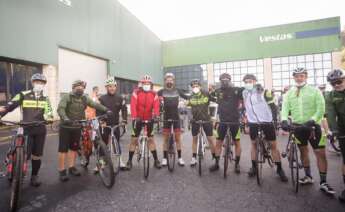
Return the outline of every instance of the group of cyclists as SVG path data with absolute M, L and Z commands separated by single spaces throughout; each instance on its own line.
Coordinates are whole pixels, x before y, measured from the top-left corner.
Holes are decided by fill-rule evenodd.
M 256 174 L 256 143 L 259 127 L 263 132 L 266 141 L 271 143 L 272 157 L 276 167 L 276 172 L 282 182 L 288 181 L 282 166 L 276 133 L 276 113 L 272 107 L 272 101 L 265 96 L 268 91 L 259 84 L 255 75 L 249 73 L 243 77 L 244 87 L 234 87 L 231 81 L 231 77 L 227 72 L 219 76 L 220 88 L 208 92 L 202 89 L 202 83 L 197 79 L 190 81 L 191 93 L 175 88 L 175 77 L 171 72 L 164 75 L 164 88 L 157 92 L 153 91 L 153 83 L 151 77 L 146 74 L 139 82 L 139 86 L 133 91 L 130 102 L 130 113 L 132 121 L 132 131 L 128 154 L 128 160 L 125 165 L 121 160 L 121 169 L 126 170 L 131 170 L 133 157 L 138 143 L 138 138 L 143 127 L 143 121 L 150 121 L 147 125 L 147 131 L 149 147 L 154 160 L 154 167 L 159 169 L 163 166 L 167 166 L 167 146 L 171 125 L 174 129 L 178 159 L 178 165 L 185 166 L 182 156 L 181 125 L 180 121 L 170 122 L 166 120 L 179 120 L 179 102 L 181 97 L 187 101 L 192 113 L 191 129 L 192 139 L 192 152 L 190 166 L 194 167 L 197 163 L 197 136 L 200 125 L 195 121 L 203 121 L 202 125 L 214 163 L 209 169 L 210 173 L 219 170 L 219 163 L 225 136 L 229 126 L 235 145 L 235 173 L 240 173 L 241 146 L 240 141 L 240 117 L 239 106 L 244 105 L 251 144 L 251 158 L 252 166 L 249 170 L 248 176 L 253 178 Z M 308 142 L 312 147 L 316 156 L 320 179 L 320 190 L 328 194 L 335 194 L 334 189 L 327 183 L 327 159 L 325 151 L 325 137 L 320 126 L 325 114 L 329 124 L 329 129 L 328 133 L 338 138 L 343 158 L 343 166 L 342 170 L 343 178 L 345 185 L 345 72 L 337 68 L 328 74 L 327 80 L 334 89 L 324 95 L 316 88 L 307 84 L 308 72 L 305 68 L 298 68 L 293 71 L 294 84 L 284 95 L 281 112 L 281 128 L 288 132 L 290 125 L 288 119 L 301 126 L 295 129 L 295 135 L 299 142 L 299 148 L 305 176 L 299 180 L 299 184 L 312 184 L 314 180 L 311 171 L 309 157 Z M 128 114 L 125 100 L 117 91 L 117 83 L 114 77 L 109 77 L 105 82 L 106 93 L 94 101 L 85 93 L 86 82 L 79 80 L 73 82 L 71 92 L 63 96 L 60 101 L 57 110 L 61 123 L 59 130 L 58 165 L 59 179 L 63 182 L 68 181 L 69 175 L 80 176 L 80 172 L 76 167 L 77 152 L 80 147 L 81 127 L 77 121 L 85 118 L 85 109 L 88 107 L 96 109 L 97 114 L 106 114 L 107 118 L 103 124 L 114 126 L 120 123 L 127 124 Z M 23 121 L 40 121 L 53 119 L 53 112 L 48 97 L 43 94 L 44 87 L 47 82 L 45 75 L 37 73 L 32 76 L 32 89 L 18 94 L 3 107 L 0 107 L 0 118 L 12 111 L 17 107 L 21 107 Z M 32 171 L 30 184 L 35 187 L 41 185 L 38 175 L 41 164 L 46 134 L 46 126 L 32 126 L 25 129 L 25 133 L 28 137 L 29 152 L 31 153 Z M 154 139 L 153 127 L 155 122 L 159 120 L 160 113 L 163 113 L 163 155 L 162 162 L 158 159 L 157 148 Z M 210 102 L 218 103 L 218 123 L 215 131 L 209 111 Z M 101 138 L 107 143 L 110 131 L 104 130 Z M 345 203 L 345 189 L 338 198 Z M 119 130 L 114 133 L 119 139 Z M 234 123 L 229 125 L 224 123 Z

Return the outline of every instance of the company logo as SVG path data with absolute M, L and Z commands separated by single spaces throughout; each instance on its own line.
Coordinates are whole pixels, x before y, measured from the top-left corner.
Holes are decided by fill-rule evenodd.
M 260 43 L 273 42 L 279 41 L 290 40 L 294 38 L 294 34 L 292 33 L 287 33 L 285 34 L 280 34 L 265 36 L 259 36 Z
M 72 0 L 59 0 L 59 1 L 67 6 L 71 7 L 72 5 Z

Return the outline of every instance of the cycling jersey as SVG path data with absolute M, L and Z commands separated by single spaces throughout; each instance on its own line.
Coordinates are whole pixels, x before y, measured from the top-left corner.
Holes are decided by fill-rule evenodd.
M 211 96 L 215 98 L 218 105 L 218 110 L 219 118 L 221 122 L 238 122 L 239 120 L 239 112 L 238 108 L 240 104 L 240 102 L 243 98 L 242 96 L 243 88 L 235 87 L 229 87 L 227 88 L 220 88 L 211 93 Z
M 193 93 L 190 98 L 188 104 L 191 108 L 192 112 L 193 120 L 197 121 L 198 120 L 209 121 L 210 119 L 209 111 L 210 98 L 214 99 L 209 95 L 209 94 L 203 91 L 200 92 L 196 94 Z
M 306 85 L 299 89 L 296 87 L 291 88 L 284 96 L 283 100 L 282 109 L 282 120 L 287 120 L 290 112 L 291 112 L 291 117 L 293 122 L 299 124 L 303 124 L 309 120 L 313 120 L 320 124 L 322 118 L 325 112 L 325 102 L 323 97 L 321 93 L 318 89 L 313 87 L 309 85 Z
M 23 122 L 38 121 L 43 121 L 47 119 L 51 119 L 53 118 L 53 114 L 50 102 L 48 98 L 48 97 L 41 95 L 36 97 L 34 92 L 31 90 L 27 90 L 29 91 L 23 91 L 18 94 L 9 102 L 7 104 L 5 107 L 6 108 L 6 112 L 1 114 L 1 116 L 3 116 L 9 112 L 13 111 L 13 110 L 19 106 L 21 107 L 23 117 L 22 118 Z
M 165 120 L 170 119 L 177 120 L 179 116 L 178 106 L 179 104 L 180 97 L 187 99 L 187 97 L 183 92 L 178 89 L 167 89 L 165 88 L 158 91 L 158 95 L 161 99 L 163 103 L 163 108 L 164 118 Z
M 118 124 L 119 122 L 119 114 L 121 110 L 122 120 L 128 121 L 127 120 L 127 107 L 125 103 L 125 101 L 121 95 L 117 94 L 112 95 L 108 94 L 104 94 L 106 95 L 102 95 L 99 99 L 100 104 L 104 106 L 114 113 L 113 114 L 111 117 L 107 117 L 106 122 L 108 126 L 113 126 Z M 97 115 L 101 115 L 102 113 L 103 112 L 97 111 Z
M 326 94 L 327 118 L 331 131 L 337 131 L 344 135 L 345 135 L 345 90 L 343 91 L 336 91 L 334 90 Z
M 158 96 L 155 91 L 150 91 L 146 92 L 141 89 L 138 89 L 133 92 L 131 99 L 130 107 L 131 109 L 131 115 L 132 119 L 141 118 L 139 119 L 145 120 L 149 120 L 153 118 L 153 115 L 158 116 L 159 116 L 159 101 Z

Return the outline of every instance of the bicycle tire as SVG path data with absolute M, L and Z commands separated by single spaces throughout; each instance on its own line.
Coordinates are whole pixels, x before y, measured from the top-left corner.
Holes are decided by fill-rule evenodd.
M 202 162 L 201 164 L 202 160 L 203 154 L 202 144 L 203 140 L 202 142 L 202 138 L 199 134 L 198 139 L 198 172 L 200 177 L 202 174 Z
M 227 173 L 229 161 L 229 154 L 230 148 L 229 150 L 230 146 L 229 148 L 230 143 L 230 139 L 228 135 L 225 137 L 226 143 L 225 141 L 224 154 L 224 172 L 223 177 L 226 178 L 227 178 Z
M 289 160 L 291 172 L 292 185 L 295 192 L 296 193 L 298 193 L 299 185 L 299 162 L 297 144 L 293 143 L 292 143 L 291 146 Z
M 113 143 L 111 143 L 113 151 L 112 153 L 111 151 L 111 157 L 114 167 L 114 172 L 116 176 L 120 171 L 120 158 L 121 154 L 120 156 L 119 142 L 114 138 L 110 141 Z
M 16 165 L 13 168 L 13 179 L 11 185 L 10 205 L 10 211 L 12 212 L 16 211 L 19 207 L 19 203 L 21 195 L 21 191 L 23 175 L 24 152 L 24 147 L 16 147 L 14 159 L 15 161 L 12 163 Z
M 341 148 L 340 150 L 339 144 L 339 140 L 335 138 L 331 139 L 329 139 L 329 142 L 334 150 L 339 153 L 341 152 Z M 338 145 L 336 145 L 337 143 Z
M 93 145 L 91 140 L 85 141 L 87 140 L 82 140 L 81 149 L 80 153 L 81 153 L 79 157 L 80 157 L 81 165 L 85 168 L 87 168 L 89 164 L 90 159 L 92 152 Z
M 149 166 L 150 168 L 149 153 L 148 143 L 147 139 L 146 139 L 142 141 L 143 149 L 143 164 L 144 174 L 144 178 L 147 179 L 149 175 Z
M 264 145 L 262 140 L 258 139 L 257 138 L 256 145 L 256 171 L 257 183 L 260 187 L 262 183 L 262 169 L 264 161 L 264 157 L 263 146 Z
M 115 179 L 115 175 L 113 166 L 109 150 L 105 143 L 99 139 L 95 142 L 97 142 L 96 157 L 96 165 L 99 171 L 99 175 L 105 187 L 110 188 L 114 185 Z
M 168 151 L 168 155 L 167 159 L 168 169 L 170 172 L 173 172 L 175 165 L 176 154 L 175 147 L 175 141 L 172 139 L 174 139 L 173 135 L 170 135 L 169 138 L 168 142 L 169 146 Z

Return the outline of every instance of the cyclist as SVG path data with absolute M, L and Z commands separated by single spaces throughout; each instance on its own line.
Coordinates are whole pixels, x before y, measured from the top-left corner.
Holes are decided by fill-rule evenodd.
M 322 134 L 320 124 L 325 112 L 325 101 L 320 91 L 316 88 L 307 84 L 308 71 L 304 68 L 296 68 L 293 72 L 293 77 L 295 81 L 295 86 L 290 89 L 285 95 L 283 101 L 281 118 L 282 116 L 282 129 L 286 131 L 289 129 L 288 123 L 289 111 L 293 123 L 305 125 L 295 129 L 295 136 L 300 143 L 298 144 L 301 154 L 301 158 L 305 173 L 305 176 L 298 181 L 302 185 L 311 184 L 314 182 L 311 174 L 308 147 L 308 140 L 314 150 L 314 153 L 317 159 L 320 178 L 320 190 L 333 195 L 335 192 L 330 185 L 326 182 L 327 172 L 327 160 L 325 150 L 325 140 Z M 310 129 L 314 127 L 314 131 Z
M 239 120 L 240 116 L 238 107 L 241 103 L 242 99 L 242 93 L 243 89 L 238 87 L 233 87 L 231 84 L 231 77 L 228 73 L 224 73 L 220 75 L 219 79 L 221 87 L 210 94 L 217 100 L 218 108 L 218 113 L 220 122 L 228 122 L 239 123 L 235 126 L 231 126 L 230 129 L 232 136 L 232 138 L 235 142 L 235 172 L 240 174 L 240 167 L 239 163 L 241 154 L 240 135 L 240 125 Z M 223 143 L 227 130 L 227 125 L 220 123 L 217 129 L 217 135 L 218 133 L 215 149 L 216 160 L 216 164 L 210 168 L 210 171 L 214 171 L 219 170 L 219 164 L 218 164 L 222 149 Z
M 47 82 L 46 78 L 43 74 L 37 73 L 31 76 L 31 81 L 33 88 L 27 91 L 23 91 L 19 93 L 9 102 L 4 107 L 0 107 L 0 118 L 8 113 L 12 111 L 19 106 L 21 107 L 22 115 L 22 122 L 42 121 L 47 120 L 51 121 L 53 118 L 53 114 L 51 106 L 48 97 L 43 95 L 43 90 Z M 39 126 L 25 127 L 24 130 L 24 134 L 28 136 L 28 153 L 31 157 L 32 170 L 30 184 L 32 186 L 37 187 L 41 185 L 38 175 L 41 165 L 41 158 L 43 154 L 44 145 L 46 137 L 46 128 L 43 124 Z
M 122 121 L 120 121 L 124 124 L 127 124 L 127 106 L 126 106 L 124 98 L 117 92 L 117 83 L 114 77 L 112 76 L 105 80 L 105 87 L 107 92 L 106 94 L 101 96 L 99 99 L 100 104 L 104 106 L 113 112 L 112 116 L 107 117 L 105 124 L 112 127 L 119 124 L 119 114 L 121 110 Z M 107 144 L 108 144 L 109 138 L 111 131 L 109 128 L 103 128 L 101 136 L 102 136 L 102 140 Z M 117 140 L 119 140 L 120 133 L 120 129 L 118 128 L 117 128 L 114 133 Z M 125 167 L 125 165 L 120 157 L 120 167 L 123 171 Z M 97 111 L 97 115 L 101 115 L 102 114 Z
M 169 119 L 175 120 L 179 120 L 179 111 L 178 107 L 179 105 L 180 97 L 186 99 L 187 97 L 183 92 L 175 87 L 175 76 L 171 73 L 166 73 L 164 79 L 165 88 L 158 91 L 158 95 L 161 99 L 162 104 L 163 108 L 163 116 L 165 121 Z M 170 132 L 171 124 L 173 124 L 175 135 L 176 146 L 178 155 L 178 165 L 183 166 L 186 164 L 182 158 L 181 132 L 180 120 L 177 122 L 170 123 L 164 122 L 163 125 L 163 132 L 164 138 L 163 149 L 163 153 L 162 166 L 167 166 L 167 148 L 168 140 Z
M 191 106 L 192 116 L 194 121 L 206 121 L 210 123 L 203 123 L 203 129 L 206 135 L 213 158 L 217 160 L 215 157 L 215 151 L 213 139 L 213 128 L 210 117 L 209 112 L 210 95 L 201 89 L 201 83 L 197 78 L 191 81 L 190 85 L 192 89 L 192 94 L 187 105 Z M 192 149 L 192 158 L 190 164 L 193 168 L 197 163 L 196 157 L 197 153 L 197 137 L 199 130 L 199 126 L 196 122 L 192 122 L 192 134 L 193 138 Z M 218 162 L 216 160 L 216 165 Z
M 345 75 L 344 70 L 336 69 L 329 73 L 327 77 L 327 81 L 333 86 L 333 90 L 329 92 L 326 96 L 327 119 L 329 124 L 331 134 L 338 136 L 340 146 L 343 159 L 343 165 L 342 170 L 344 185 L 345 183 Z M 344 189 L 339 197 L 339 201 L 345 202 L 345 191 Z
M 68 170 L 70 175 L 76 176 L 80 176 L 80 172 L 78 170 L 75 166 L 75 162 L 77 154 L 77 150 L 79 149 L 79 143 L 81 135 L 81 125 L 74 121 L 85 119 L 85 110 L 87 106 L 91 107 L 103 112 L 107 112 L 107 115 L 111 116 L 112 112 L 102 105 L 94 101 L 84 93 L 86 86 L 86 82 L 79 80 L 75 80 L 72 85 L 72 92 L 67 94 L 62 97 L 59 103 L 57 111 L 62 121 L 61 122 L 59 133 L 59 140 L 58 157 L 60 181 L 64 182 L 70 179 L 67 176 L 67 172 L 65 168 L 65 164 L 66 156 L 68 159 Z
M 143 125 L 142 121 L 149 120 L 151 121 L 147 126 L 148 133 L 149 140 L 148 138 L 149 147 L 154 159 L 154 164 L 155 168 L 160 169 L 161 165 L 157 155 L 156 146 L 153 136 L 152 132 L 153 130 L 154 120 L 157 120 L 159 116 L 159 101 L 158 96 L 156 92 L 152 90 L 153 85 L 151 76 L 146 75 L 141 79 L 140 84 L 143 85 L 134 91 L 131 98 L 130 109 L 131 109 L 132 125 L 132 137 L 131 142 L 129 145 L 129 157 L 126 166 L 129 171 L 132 167 L 132 159 L 138 142 L 138 138 L 142 129 Z
M 280 153 L 277 146 L 276 135 L 275 127 L 273 123 L 272 112 L 264 96 L 264 90 L 260 84 L 257 84 L 257 80 L 255 76 L 251 74 L 248 74 L 244 76 L 243 80 L 245 84 L 245 89 L 243 92 L 244 105 L 245 105 L 248 122 L 249 130 L 250 137 L 252 141 L 251 149 L 252 169 L 251 167 L 248 174 L 250 178 L 256 175 L 256 140 L 258 133 L 258 124 L 262 123 L 261 129 L 263 130 L 264 135 L 267 142 L 271 142 L 272 157 L 277 167 L 276 171 L 282 182 L 287 182 L 288 180 L 282 167 Z

